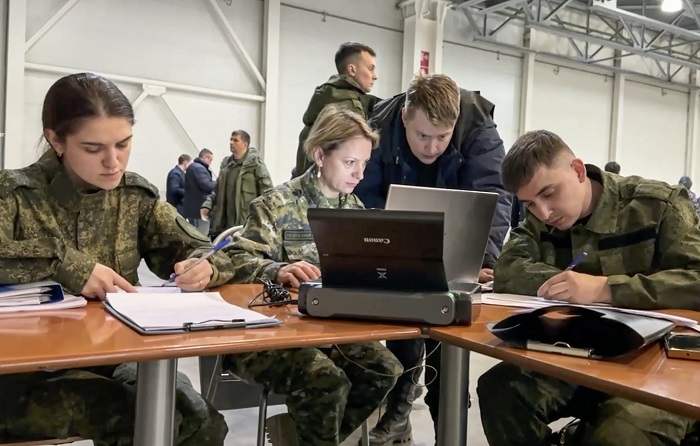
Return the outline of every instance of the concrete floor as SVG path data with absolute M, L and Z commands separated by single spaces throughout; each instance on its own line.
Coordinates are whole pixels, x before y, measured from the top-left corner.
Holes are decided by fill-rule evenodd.
M 229 427 L 229 433 L 225 442 L 225 446 L 254 446 L 256 442 L 258 408 L 243 409 L 223 411 Z M 476 354 L 472 354 L 470 364 L 470 384 L 472 400 L 472 406 L 469 412 L 468 423 L 468 446 L 486 446 L 487 444 L 482 430 L 478 402 L 475 390 L 477 378 L 497 362 L 490 358 Z M 431 446 L 435 444 L 434 438 L 433 425 L 428 409 L 421 398 L 415 403 L 411 418 L 414 436 L 413 446 Z M 199 366 L 197 358 L 187 358 L 179 360 L 178 369 L 186 374 L 199 391 Z M 139 273 L 142 285 L 158 285 L 163 282 L 156 277 L 142 264 Z M 285 406 L 272 406 L 268 408 L 268 416 L 287 411 Z M 359 439 L 359 431 L 342 444 L 356 446 Z M 92 446 L 92 441 L 73 442 L 73 446 Z M 370 427 L 376 423 L 376 417 L 370 420 Z

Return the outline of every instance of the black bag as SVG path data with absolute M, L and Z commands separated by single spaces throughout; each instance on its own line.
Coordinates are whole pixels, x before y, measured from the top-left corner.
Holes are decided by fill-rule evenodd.
M 598 359 L 617 357 L 639 349 L 658 340 L 674 328 L 675 324 L 667 320 L 619 312 L 609 308 L 586 308 L 574 305 L 554 305 L 510 316 L 496 324 L 488 324 L 487 328 L 500 339 L 516 347 L 532 350 L 543 351 L 567 355 Z

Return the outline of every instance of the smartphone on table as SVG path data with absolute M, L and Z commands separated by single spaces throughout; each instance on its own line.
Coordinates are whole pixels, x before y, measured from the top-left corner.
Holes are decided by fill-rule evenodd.
M 664 338 L 664 344 L 667 356 L 670 358 L 686 359 L 693 360 L 700 360 L 700 333 L 676 333 L 670 332 Z

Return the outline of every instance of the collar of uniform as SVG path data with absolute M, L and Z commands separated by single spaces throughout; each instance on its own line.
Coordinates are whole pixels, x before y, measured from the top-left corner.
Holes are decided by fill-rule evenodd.
M 322 193 L 318 186 L 318 170 L 314 163 L 300 178 L 300 186 L 305 197 L 309 203 L 309 207 L 320 208 L 328 208 L 332 207 L 328 199 Z M 339 207 L 342 207 L 347 198 L 347 194 L 340 194 L 339 201 Z
M 82 193 L 73 183 L 52 149 L 46 151 L 38 161 L 39 166 L 44 173 L 47 180 L 50 194 L 61 206 L 70 211 L 77 211 L 83 209 L 89 209 L 92 203 L 102 204 L 106 191 L 101 190 L 91 193 Z
M 617 207 L 619 200 L 619 187 L 613 176 L 596 167 L 597 166 L 586 164 L 587 175 L 591 180 L 600 182 L 603 186 L 603 191 L 598 203 L 586 225 L 586 228 L 593 232 L 600 234 L 608 234 L 615 233 L 617 228 Z

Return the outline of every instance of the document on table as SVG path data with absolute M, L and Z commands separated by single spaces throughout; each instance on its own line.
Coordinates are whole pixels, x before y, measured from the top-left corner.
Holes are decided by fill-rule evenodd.
M 539 308 L 555 305 L 575 305 L 565 301 L 550 300 L 540 297 L 513 294 L 499 293 L 485 293 L 481 295 L 481 303 L 484 304 L 515 307 L 530 309 Z M 613 307 L 610 304 L 599 304 L 577 305 L 587 308 L 602 308 L 628 314 L 632 314 L 667 320 L 672 322 L 679 326 L 691 328 L 698 325 L 698 321 L 683 317 L 663 313 L 654 311 L 629 309 L 625 308 Z
M 275 326 L 281 324 L 279 320 L 248 309 L 230 304 L 223 299 L 218 292 L 184 293 L 108 293 L 104 305 L 109 312 L 141 334 L 183 333 L 181 332 L 234 328 L 254 328 Z

